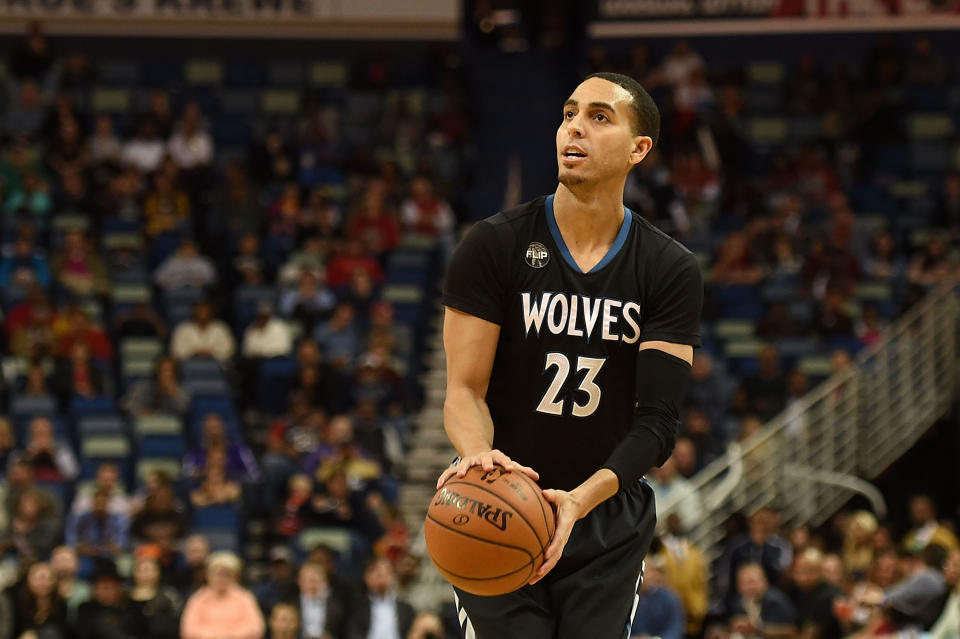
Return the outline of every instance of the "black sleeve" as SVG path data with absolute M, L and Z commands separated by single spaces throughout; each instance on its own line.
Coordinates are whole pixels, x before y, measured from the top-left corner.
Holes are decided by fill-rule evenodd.
M 449 263 L 443 288 L 442 303 L 446 306 L 497 324 L 502 324 L 504 311 L 504 275 L 498 260 L 498 239 L 494 228 L 489 222 L 481 221 L 474 224 L 453 252 Z
M 700 347 L 700 319 L 703 300 L 703 289 L 702 276 L 696 257 L 688 252 L 684 252 L 677 260 L 670 260 L 656 273 L 649 301 L 646 305 L 644 325 L 641 333 L 640 342 L 649 341 L 663 341 Z

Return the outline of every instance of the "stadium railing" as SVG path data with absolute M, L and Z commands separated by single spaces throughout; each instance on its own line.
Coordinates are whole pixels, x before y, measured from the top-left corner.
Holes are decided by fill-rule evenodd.
M 885 508 L 881 494 L 867 481 L 876 477 L 913 445 L 940 418 L 948 412 L 957 390 L 959 303 L 954 285 L 935 289 L 886 331 L 886 335 L 861 351 L 852 364 L 840 370 L 743 441 L 733 444 L 726 453 L 689 480 L 693 491 L 669 495 L 658 518 L 661 527 L 685 499 L 700 499 L 702 515 L 688 532 L 690 540 L 700 548 L 712 564 L 723 553 L 724 523 L 736 512 L 750 513 L 763 506 L 776 507 L 785 525 L 821 524 L 857 492 L 865 496 L 877 511 Z

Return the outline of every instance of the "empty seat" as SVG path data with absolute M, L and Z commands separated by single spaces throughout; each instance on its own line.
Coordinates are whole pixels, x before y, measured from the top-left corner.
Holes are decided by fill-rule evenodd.
M 136 479 L 140 482 L 145 482 L 149 474 L 153 472 L 162 472 L 168 475 L 173 479 L 179 478 L 181 471 L 181 458 L 161 458 L 143 457 L 142 455 L 136 465 Z
M 139 442 L 139 446 L 140 454 L 145 457 L 162 458 L 181 458 L 186 453 L 184 441 L 181 435 L 176 435 L 147 435 L 141 438 Z
M 737 340 L 751 338 L 755 335 L 756 327 L 756 322 L 748 319 L 724 319 L 716 322 L 714 329 L 714 334 L 718 339 L 729 340 Z
M 274 413 L 283 412 L 287 406 L 287 396 L 297 371 L 297 363 L 295 359 L 287 357 L 279 357 L 265 360 L 260 365 L 257 394 L 258 407 L 265 412 Z
M 195 397 L 204 396 L 229 396 L 231 392 L 231 388 L 225 378 L 220 377 L 216 378 L 202 378 L 184 379 L 182 385 L 185 391 L 190 395 Z
M 180 375 L 185 380 L 218 379 L 216 380 L 224 379 L 225 375 L 223 368 L 217 360 L 205 357 L 196 357 L 185 360 L 180 363 Z
M 55 399 L 51 395 L 35 396 L 21 396 L 14 396 L 11 402 L 11 414 L 15 417 L 52 416 L 57 413 L 57 407 Z
M 93 112 L 98 114 L 111 113 L 125 113 L 129 111 L 131 103 L 130 94 L 126 89 L 120 88 L 116 88 L 98 87 L 93 89 L 91 96 L 91 107 Z
M 153 415 L 147 415 L 136 418 L 134 425 L 135 432 L 138 437 L 155 436 L 181 436 L 182 432 L 182 420 L 176 415 L 155 414 Z
M 78 438 L 82 442 L 91 437 L 103 437 L 126 436 L 126 425 L 124 420 L 118 416 L 94 416 L 81 418 L 77 422 L 77 428 Z
M 76 419 L 78 419 L 89 416 L 111 416 L 116 414 L 116 408 L 112 398 L 103 396 L 104 397 L 75 397 L 71 400 L 70 407 L 70 415 Z
M 194 85 L 218 85 L 222 82 L 224 73 L 223 67 L 220 61 L 215 59 L 190 59 L 185 62 L 183 72 L 184 78 L 187 84 Z
M 129 457 L 131 449 L 130 444 L 126 437 L 121 435 L 98 435 L 85 437 L 81 439 L 81 455 L 87 459 L 119 459 Z

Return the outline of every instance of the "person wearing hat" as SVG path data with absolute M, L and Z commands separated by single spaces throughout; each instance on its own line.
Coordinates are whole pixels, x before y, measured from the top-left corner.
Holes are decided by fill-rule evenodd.
M 92 598 L 78 609 L 75 639 L 126 639 L 126 599 L 122 587 L 122 580 L 113 561 L 109 559 L 97 559 L 94 569 L 92 591 Z

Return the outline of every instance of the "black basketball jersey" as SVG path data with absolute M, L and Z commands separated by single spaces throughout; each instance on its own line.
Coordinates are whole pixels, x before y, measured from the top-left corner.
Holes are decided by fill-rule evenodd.
M 582 272 L 566 247 L 554 218 L 552 194 L 518 206 L 476 223 L 456 248 L 449 264 L 443 291 L 443 304 L 502 326 L 486 398 L 494 426 L 494 445 L 515 460 L 539 471 L 541 487 L 571 490 L 601 468 L 632 424 L 635 401 L 636 362 L 639 342 L 657 340 L 699 346 L 699 326 L 703 292 L 698 262 L 688 250 L 628 209 L 614 242 L 605 257 L 587 273 Z

